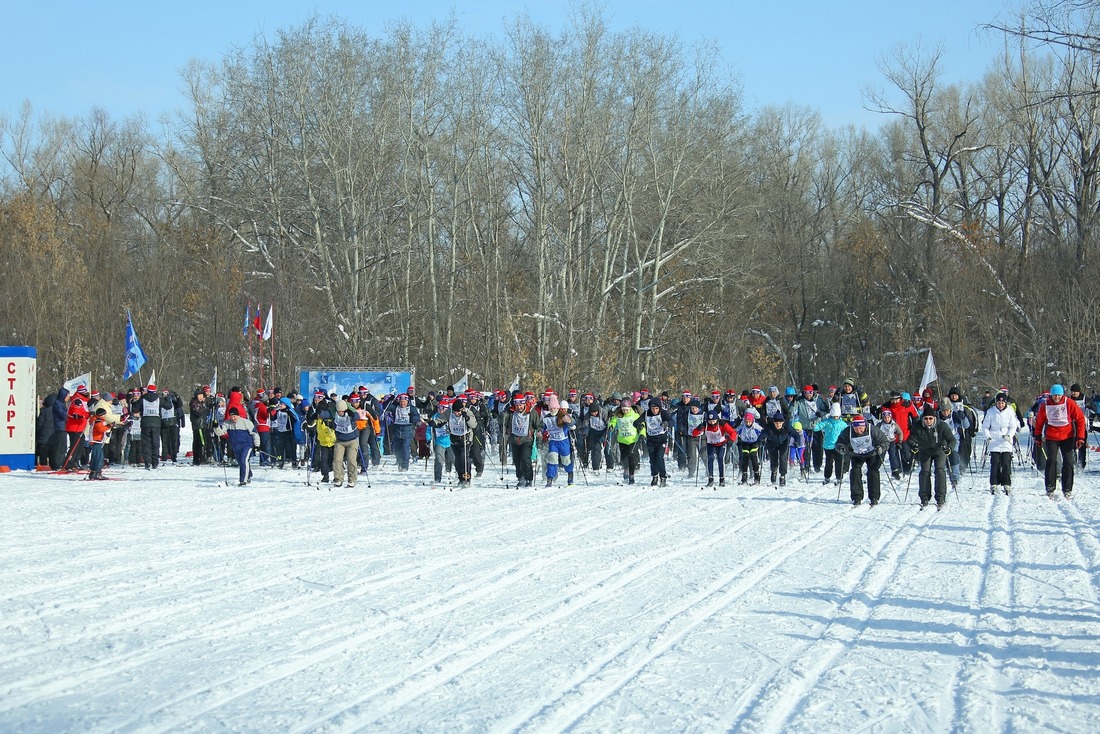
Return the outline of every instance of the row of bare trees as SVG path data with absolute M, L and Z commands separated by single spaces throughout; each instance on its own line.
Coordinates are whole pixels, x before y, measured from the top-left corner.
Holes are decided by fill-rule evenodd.
M 87 370 L 109 386 L 120 381 L 124 316 L 128 308 L 161 380 L 186 388 L 218 368 L 227 381 L 246 382 L 247 345 L 240 333 L 245 303 L 275 302 L 278 379 L 293 385 L 298 365 L 400 367 L 446 383 L 455 368 L 468 368 L 488 386 L 507 384 L 518 371 L 529 385 L 666 388 L 829 382 L 849 375 L 880 389 L 913 389 L 930 346 L 944 380 L 976 388 L 1007 383 L 1029 391 L 1057 378 L 1093 384 L 1100 341 L 1100 52 L 1083 44 L 1054 44 L 1029 32 L 1037 17 L 1084 24 L 1065 8 L 1039 5 L 1018 24 L 1004 27 L 1006 53 L 982 78 L 962 87 L 941 83 L 939 50 L 903 49 L 880 65 L 881 86 L 866 91 L 867 104 L 885 114 L 881 130 L 826 129 L 815 111 L 795 105 L 746 110 L 736 81 L 709 48 L 685 49 L 675 37 L 641 31 L 611 32 L 598 14 L 584 14 L 561 34 L 516 19 L 493 41 L 470 38 L 451 23 L 395 26 L 381 39 L 334 18 L 316 18 L 184 72 L 189 108 L 155 130 L 141 120 L 113 120 L 99 109 L 80 120 L 35 117 L 29 108 L 1 119 L 0 148 L 7 165 L 0 194 L 0 296 L 7 341 L 38 345 L 44 386 Z

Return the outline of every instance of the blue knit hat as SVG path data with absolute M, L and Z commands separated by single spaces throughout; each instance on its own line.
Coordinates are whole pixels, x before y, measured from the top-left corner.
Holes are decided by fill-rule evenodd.
M 1065 393 L 1063 386 L 1060 384 L 1054 384 L 1050 389 L 1050 395 L 1055 396 L 1063 396 Z

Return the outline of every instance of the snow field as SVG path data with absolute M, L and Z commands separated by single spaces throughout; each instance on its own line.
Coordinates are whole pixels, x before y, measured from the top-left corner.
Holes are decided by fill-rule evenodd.
M 617 474 L 590 474 L 572 487 L 504 489 L 495 465 L 465 490 L 422 487 L 423 468 L 400 474 L 386 464 L 352 490 L 306 487 L 304 471 L 259 469 L 249 488 L 226 487 L 219 467 L 107 470 L 124 481 L 87 482 L 72 476 L 14 473 L 0 478 L 4 507 L 0 530 L 0 718 L 6 730 L 26 732 L 675 731 L 815 732 L 829 731 L 1089 731 L 1100 712 L 1100 537 L 1097 532 L 1100 473 L 1080 475 L 1074 501 L 1047 501 L 1036 474 L 1017 469 L 1013 494 L 990 496 L 985 477 L 965 475 L 943 511 L 917 509 L 915 477 L 906 504 L 899 504 L 886 482 L 881 506 L 849 508 L 847 491 L 815 482 L 702 489 L 678 474 L 665 487 L 616 486 Z

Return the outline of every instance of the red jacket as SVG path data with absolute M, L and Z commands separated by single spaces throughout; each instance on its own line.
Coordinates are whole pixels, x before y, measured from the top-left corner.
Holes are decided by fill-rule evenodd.
M 911 421 L 919 422 L 920 418 L 920 413 L 912 403 L 908 406 L 905 406 L 903 401 L 897 408 L 892 409 L 895 422 L 898 424 L 901 435 L 902 442 L 908 441 L 912 424 Z
M 705 436 L 708 445 L 726 445 L 727 443 L 736 442 L 737 438 L 737 433 L 727 422 L 719 422 L 717 428 L 712 430 L 709 424 L 704 424 L 695 429 L 692 433 L 693 436 Z
M 78 396 L 73 399 L 69 406 L 65 423 L 65 431 L 69 433 L 80 432 L 84 432 L 87 426 L 90 414 L 85 400 Z
M 1087 439 L 1084 415 L 1077 403 L 1062 396 L 1060 402 L 1054 402 L 1054 395 L 1049 402 L 1042 403 L 1037 412 L 1034 430 L 1034 435 L 1038 438 L 1043 438 L 1054 441 L 1060 441 L 1068 439 Z
M 269 410 L 266 403 L 262 401 L 257 401 L 255 405 L 256 428 L 257 432 L 270 432 Z

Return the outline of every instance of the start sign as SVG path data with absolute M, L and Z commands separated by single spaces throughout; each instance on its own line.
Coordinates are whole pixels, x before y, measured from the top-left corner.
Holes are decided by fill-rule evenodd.
M 33 470 L 35 466 L 35 429 L 38 410 L 36 378 L 36 348 L 20 346 L 0 346 L 0 415 L 3 419 L 0 423 L 0 465 L 15 469 Z

